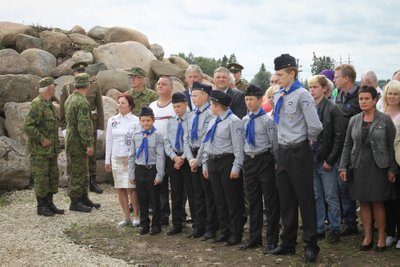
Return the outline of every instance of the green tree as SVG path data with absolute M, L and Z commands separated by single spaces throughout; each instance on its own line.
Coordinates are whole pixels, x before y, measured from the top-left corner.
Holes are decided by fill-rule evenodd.
M 237 63 L 237 60 L 235 54 L 234 53 L 230 55 L 228 62 L 228 64 L 233 63 Z
M 336 64 L 334 59 L 328 56 L 317 57 L 314 51 L 313 53 L 313 63 L 309 66 L 311 66 L 311 72 L 314 76 L 315 75 L 319 74 L 322 70 L 327 69 L 334 69 L 335 65 Z
M 222 58 L 220 67 L 221 66 L 222 67 L 226 67 L 228 64 L 228 59 L 226 55 L 225 54 Z
M 260 87 L 263 91 L 264 94 L 266 90 L 269 86 L 271 75 L 271 73 L 270 72 L 266 70 L 264 63 L 262 63 L 260 69 L 255 75 L 253 79 L 252 78 L 251 83 Z

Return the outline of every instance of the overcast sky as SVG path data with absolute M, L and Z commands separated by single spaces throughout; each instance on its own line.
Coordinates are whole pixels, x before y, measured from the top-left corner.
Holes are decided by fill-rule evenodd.
M 49 27 L 56 27 L 69 30 L 75 25 L 80 25 L 87 31 L 96 26 L 110 27 L 115 26 L 124 26 L 143 32 L 148 38 L 150 43 L 159 43 L 164 49 L 166 56 L 183 52 L 187 55 L 190 51 L 196 56 L 220 58 L 224 55 L 235 54 L 239 63 L 245 67 L 243 74 L 244 78 L 251 80 L 260 67 L 261 63 L 265 63 L 266 69 L 273 72 L 273 59 L 283 53 L 289 53 L 299 59 L 303 70 L 299 78 L 309 78 L 313 52 L 318 56 L 331 56 L 339 64 L 341 56 L 343 63 L 347 63 L 349 55 L 351 63 L 355 65 L 358 81 L 363 71 L 374 70 L 380 79 L 391 78 L 394 71 L 400 69 L 400 0 L 371 0 L 327 1 L 243 0 L 224 1 L 212 0 L 157 0 L 91 0 L 87 1 L 13 0 L 7 2 L 0 10 L 0 20 L 28 24 L 38 24 Z

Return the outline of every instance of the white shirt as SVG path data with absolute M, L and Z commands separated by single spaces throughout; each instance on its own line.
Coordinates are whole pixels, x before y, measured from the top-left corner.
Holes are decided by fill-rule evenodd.
M 158 132 L 162 134 L 163 138 L 167 136 L 167 126 L 169 118 L 173 117 L 175 114 L 172 102 L 171 102 L 167 105 L 161 108 L 158 104 L 158 100 L 155 101 L 151 103 L 150 103 L 149 107 L 153 110 L 155 118 L 155 121 L 154 126 L 157 130 Z
M 137 131 L 140 126 L 138 117 L 129 112 L 126 116 L 119 113 L 109 119 L 107 123 L 106 138 L 106 151 L 105 164 L 111 164 L 111 156 L 118 157 L 126 157 L 129 155 L 131 147 L 133 135 L 135 131 Z

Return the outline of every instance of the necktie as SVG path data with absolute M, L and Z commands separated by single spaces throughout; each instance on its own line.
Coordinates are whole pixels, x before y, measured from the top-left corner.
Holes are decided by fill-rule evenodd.
M 178 125 L 176 134 L 175 143 L 175 148 L 177 152 L 179 152 L 181 147 L 181 142 L 183 145 L 183 133 L 184 131 L 182 123 L 182 119 L 180 118 L 178 118 Z
M 274 120 L 277 125 L 279 122 L 279 113 L 283 103 L 283 96 L 287 95 L 302 87 L 302 84 L 296 79 L 289 89 L 288 91 L 287 91 L 282 88 L 280 89 L 281 97 L 280 96 L 275 106 L 274 113 Z
M 198 139 L 198 132 L 197 134 L 198 125 L 199 115 L 203 112 L 199 109 L 196 109 L 195 114 L 196 114 L 193 121 L 192 125 L 191 134 L 191 141 L 192 143 Z M 203 111 L 205 111 L 208 107 L 209 109 L 209 105 L 207 105 Z
M 141 144 L 136 154 L 136 155 L 137 160 L 144 149 L 145 156 L 146 166 L 148 162 L 148 136 L 152 134 L 155 130 L 154 126 L 150 131 L 142 131 L 143 137 L 142 143 Z
M 217 118 L 215 122 L 211 128 L 207 133 L 205 138 L 204 139 L 203 143 L 205 143 L 209 141 L 209 139 L 211 143 L 213 141 L 217 126 L 222 120 L 218 117 Z M 224 119 L 228 118 L 232 113 L 232 111 L 230 110 Z
M 250 118 L 249 122 L 246 127 L 246 142 L 254 147 L 255 145 L 255 124 L 254 120 L 258 117 L 265 114 L 265 112 L 263 108 L 261 108 L 259 112 L 256 114 L 252 113 L 251 115 L 250 113 Z

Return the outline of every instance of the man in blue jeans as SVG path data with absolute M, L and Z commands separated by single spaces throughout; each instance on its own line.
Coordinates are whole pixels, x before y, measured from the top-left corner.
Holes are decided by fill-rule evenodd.
M 314 190 L 316 203 L 317 219 L 317 235 L 320 239 L 325 238 L 325 220 L 327 215 L 329 220 L 328 231 L 326 237 L 327 242 L 332 244 L 339 242 L 341 217 L 340 206 L 340 200 L 337 177 L 338 177 L 338 158 L 340 157 L 341 149 L 343 143 L 346 136 L 344 118 L 337 106 L 327 99 L 331 92 L 331 87 L 326 77 L 322 75 L 315 75 L 309 79 L 308 83 L 310 92 L 314 99 L 320 120 L 323 126 L 323 130 L 319 135 L 316 143 L 313 144 L 314 184 Z M 325 203 L 327 204 L 327 214 Z

